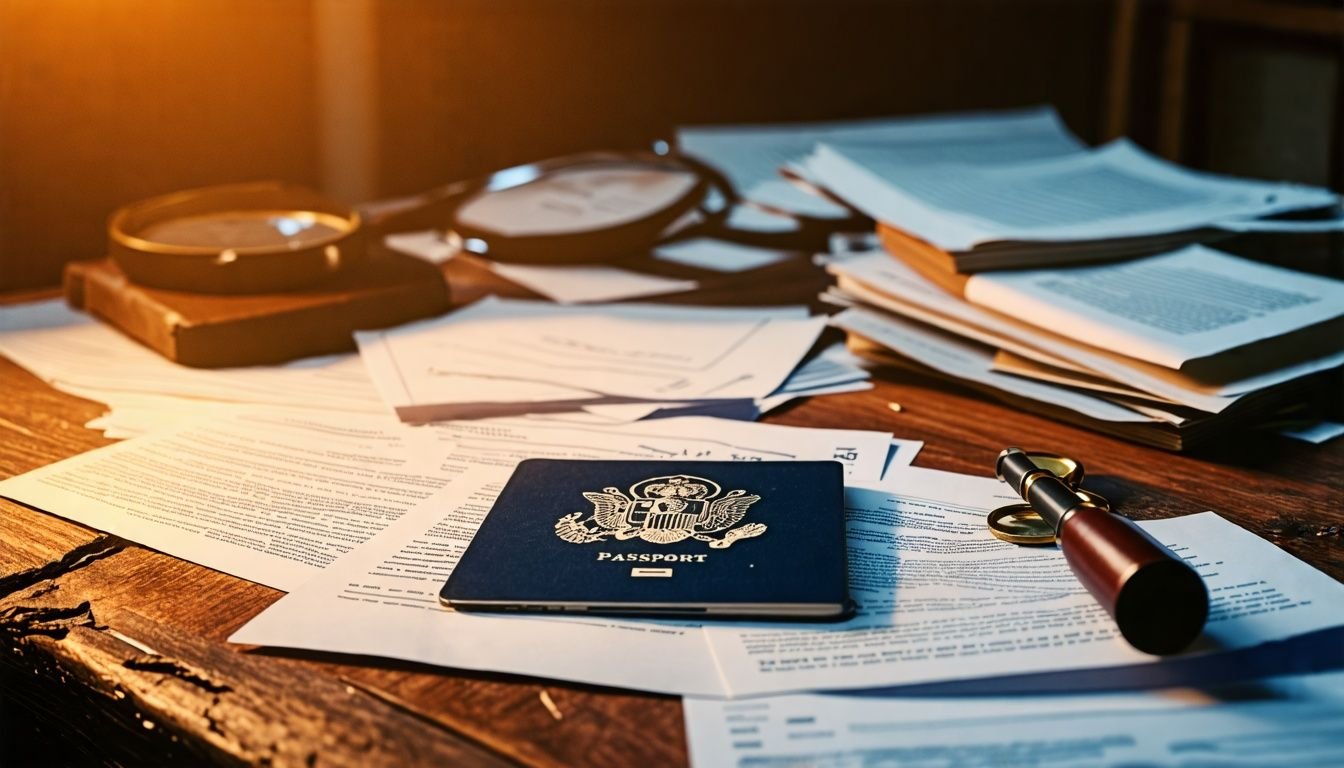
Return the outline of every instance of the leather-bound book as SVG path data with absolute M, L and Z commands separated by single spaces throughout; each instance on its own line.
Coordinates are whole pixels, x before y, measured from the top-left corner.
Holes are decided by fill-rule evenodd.
M 93 314 L 171 360 L 187 366 L 207 368 L 273 364 L 308 356 L 354 350 L 353 331 L 382 328 L 447 312 L 450 300 L 444 277 L 437 267 L 403 255 L 385 254 L 311 288 L 269 294 L 209 295 L 148 288 L 131 283 L 110 259 L 67 264 L 64 275 L 64 294 L 70 306 Z

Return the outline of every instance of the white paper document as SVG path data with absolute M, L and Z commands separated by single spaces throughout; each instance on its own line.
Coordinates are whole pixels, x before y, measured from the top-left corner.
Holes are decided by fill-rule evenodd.
M 435 264 L 441 264 L 455 257 L 460 251 L 460 243 L 448 241 L 438 230 L 423 230 L 390 234 L 384 238 L 384 243 L 389 249 Z
M 1071 336 L 1094 346 L 1176 370 L 1189 362 L 1344 316 L 1344 282 L 1258 263 L 1194 244 L 1178 251 L 1120 263 L 1062 269 L 1007 271 L 971 275 L 965 286 L 967 300 L 1050 329 L 1068 328 Z M 1335 347 L 1344 347 L 1344 329 L 1334 333 Z
M 1253 217 L 1335 205 L 1339 199 L 1329 190 L 1293 184 L 1244 180 L 1189 171 L 1153 157 L 1123 138 L 1093 151 L 1009 163 L 913 161 L 884 147 L 821 144 L 804 165 L 811 178 L 872 217 L 900 228 L 945 250 L 961 252 L 995 241 L 1077 241 L 1157 235 L 1197 229 L 1223 219 Z
M 613 301 L 685 292 L 698 288 L 699 284 L 693 280 L 671 278 L 605 266 L 545 266 L 491 262 L 490 269 L 495 273 L 538 294 L 562 304 L 575 304 Z
M 0 482 L 0 495 L 190 561 L 279 589 L 294 589 L 341 554 L 345 554 L 447 481 L 427 447 L 428 433 L 411 430 L 388 417 L 320 414 L 310 420 L 304 410 L 232 414 L 89 451 Z
M 913 468 L 894 472 L 882 485 L 891 491 L 853 491 L 847 494 L 851 549 L 851 590 L 861 612 L 839 628 L 816 625 L 735 627 L 706 625 L 717 663 L 734 696 L 823 689 L 871 688 L 1077 669 L 1154 665 L 1155 658 L 1132 649 L 1120 636 L 1112 620 L 1078 582 L 1057 550 L 1018 547 L 987 536 L 984 519 L 988 509 L 1005 504 L 1003 483 Z M 1273 545 L 1210 513 L 1139 524 L 1198 570 L 1211 594 L 1210 618 L 1193 652 L 1244 648 L 1344 623 L 1329 606 L 1344 598 L 1344 585 L 1292 558 Z
M 1344 672 L 1269 678 L 1255 683 L 1211 689 L 1171 689 L 1154 692 L 996 697 L 913 697 L 796 695 L 737 701 L 686 698 L 684 708 L 691 764 L 697 768 L 732 766 L 844 768 L 879 765 L 956 766 L 960 768 L 996 768 L 1004 765 L 1079 768 L 1103 765 L 1202 765 L 1251 768 L 1272 765 L 1285 768 L 1344 764 Z
M 341 555 L 347 553 L 468 468 L 481 465 L 507 472 L 524 458 L 756 460 L 835 460 L 844 462 L 848 479 L 875 483 L 885 470 L 891 434 L 849 430 L 819 430 L 703 418 L 667 419 L 655 423 L 604 427 L 567 425 L 516 419 L 443 424 L 432 428 L 410 428 L 387 416 L 331 415 L 302 409 L 235 409 L 218 416 L 91 451 L 0 482 L 0 495 L 209 567 L 276 588 L 292 590 Z
M 733 461 L 786 461 L 831 460 L 844 463 L 846 483 L 871 483 L 882 475 L 892 437 L 889 432 L 858 430 L 805 428 L 704 417 L 688 416 L 609 426 L 567 424 L 527 418 L 508 418 L 438 423 L 428 430 L 444 448 L 440 453 L 443 464 L 462 472 L 471 465 L 511 467 L 526 458 Z
M 762 268 L 788 259 L 797 255 L 790 252 L 704 238 L 695 238 L 656 247 L 653 252 L 656 258 L 700 269 L 733 273 Z
M 624 304 L 563 307 L 545 303 L 488 298 L 449 316 L 388 330 L 355 334 L 361 354 L 383 398 L 404 421 L 421 421 L 566 410 L 608 402 L 680 402 L 710 400 L 752 400 L 771 394 L 792 372 L 824 327 L 824 317 L 808 318 L 803 308 L 768 309 L 679 307 Z
M 283 365 L 205 370 L 178 365 L 85 314 L 70 309 L 57 300 L 5 307 L 0 307 L 0 352 L 44 381 L 62 391 L 105 402 L 104 393 L 156 394 L 212 402 L 257 403 L 318 409 L 378 413 L 386 411 L 357 354 L 338 355 L 304 359 Z
M 792 216 L 773 213 L 750 205 L 738 204 L 730 210 L 725 223 L 732 230 L 762 233 L 784 233 L 795 232 L 800 229 L 800 221 Z M 828 201 L 797 190 L 792 184 L 781 182 L 794 191 L 786 193 L 789 200 L 796 199 L 797 194 L 809 198 L 805 208 L 822 217 L 839 217 L 845 212 L 842 207 Z M 775 189 L 775 182 L 766 182 L 757 187 L 769 190 Z
M 860 606 L 857 617 L 837 624 L 704 624 L 607 620 L 594 617 L 518 618 L 454 612 L 441 607 L 436 596 L 499 490 L 502 476 L 482 469 L 464 475 L 317 577 L 263 612 L 230 639 L 235 642 L 381 656 L 454 667 L 526 674 L 627 688 L 705 696 L 742 696 L 822 689 L 865 688 L 1071 669 L 1156 665 L 1155 659 L 1127 646 L 1107 615 L 1078 582 L 1057 550 L 1022 548 L 993 539 L 984 528 L 985 513 L 1011 499 L 1006 486 L 994 480 L 909 468 L 890 471 L 879 489 L 847 491 L 851 593 Z M 1142 524 L 1148 531 L 1171 546 L 1203 575 L 1212 595 L 1211 618 L 1195 652 L 1244 648 L 1340 624 L 1335 606 L 1344 594 L 1344 586 L 1212 513 Z M 654 655 L 666 655 L 665 664 L 649 664 Z

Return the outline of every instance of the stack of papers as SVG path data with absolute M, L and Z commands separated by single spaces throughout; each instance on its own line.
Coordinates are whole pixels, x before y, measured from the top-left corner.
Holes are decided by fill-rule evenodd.
M 420 422 L 529 413 L 568 412 L 601 405 L 679 406 L 739 411 L 777 392 L 817 340 L 826 319 L 809 316 L 803 307 L 761 309 L 682 307 L 622 304 L 566 307 L 537 302 L 488 298 L 446 317 L 389 330 L 356 334 L 360 353 L 381 395 L 403 421 Z
M 808 169 L 807 156 L 819 143 L 862 147 L 927 161 L 968 162 L 1049 157 L 1084 150 L 1084 145 L 1069 133 L 1051 108 L 929 117 L 879 119 L 821 123 L 681 127 L 676 134 L 680 150 L 720 169 L 748 200 L 793 213 L 824 218 L 844 218 L 848 213 L 845 208 L 807 189 L 807 185 L 823 185 L 828 181 Z M 781 176 L 781 169 L 803 184 L 790 183 Z
M 838 283 L 830 298 L 848 308 L 831 321 L 850 335 L 850 346 L 870 358 L 948 376 L 984 388 L 1017 404 L 1134 439 L 1169 448 L 1185 448 L 1232 428 L 1266 421 L 1282 408 L 1303 402 L 1316 373 L 1344 365 L 1344 282 L 1262 265 L 1195 245 L 1179 251 L 1116 264 L 1075 268 L 976 274 L 965 283 L 965 299 L 950 294 L 889 254 L 876 251 L 830 262 Z
M 949 269 L 960 273 L 1107 260 L 1209 238 L 1222 226 L 1238 232 L 1244 222 L 1287 212 L 1335 209 L 1340 199 L 1327 189 L 1287 183 L 1244 180 L 1193 172 L 1158 159 L 1124 139 L 1091 151 L 1080 147 L 1058 125 L 1053 137 L 1043 120 L 1030 153 L 1020 153 L 1015 135 L 980 134 L 967 144 L 959 135 L 944 142 L 932 136 L 900 146 L 833 142 L 820 144 L 801 165 L 811 179 L 892 230 L 945 254 Z

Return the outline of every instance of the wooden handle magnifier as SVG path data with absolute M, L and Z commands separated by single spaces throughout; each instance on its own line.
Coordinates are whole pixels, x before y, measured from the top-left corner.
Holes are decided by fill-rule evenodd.
M 1202 631 L 1209 609 L 1207 588 L 1195 570 L 1129 520 L 1110 512 L 1109 508 L 1069 485 L 1020 448 L 1008 448 L 999 455 L 996 465 L 997 476 L 1012 486 L 1053 533 L 1072 571 L 1116 622 L 1121 633 L 1134 648 L 1150 654 L 1171 654 L 1186 649 Z

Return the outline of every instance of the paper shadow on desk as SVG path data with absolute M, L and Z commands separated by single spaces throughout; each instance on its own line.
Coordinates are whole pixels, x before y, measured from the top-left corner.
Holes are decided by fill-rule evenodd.
M 986 696 L 1099 692 L 1178 687 L 1206 687 L 1271 676 L 1310 673 L 1344 669 L 1344 625 L 1243 649 L 1220 651 L 1209 644 L 1206 636 L 1201 637 L 1186 655 L 1166 658 L 1159 662 L 1095 669 L 1080 669 L 1019 675 L 838 692 L 848 696 L 945 696 L 968 695 Z

